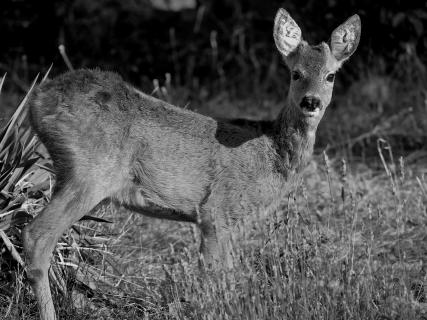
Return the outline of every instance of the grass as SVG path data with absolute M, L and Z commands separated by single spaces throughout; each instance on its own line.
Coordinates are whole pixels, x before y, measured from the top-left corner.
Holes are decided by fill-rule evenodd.
M 272 214 L 262 212 L 246 217 L 234 235 L 235 267 L 232 271 L 201 274 L 198 267 L 199 231 L 189 224 L 157 220 L 126 212 L 107 203 L 98 208 L 96 215 L 76 224 L 61 238 L 55 252 L 51 280 L 56 307 L 61 319 L 382 319 L 427 319 L 426 277 L 427 245 L 425 227 L 427 223 L 427 168 L 421 164 L 425 159 L 422 150 L 405 158 L 397 156 L 386 140 L 377 138 L 393 127 L 394 121 L 362 139 L 375 155 L 364 159 L 349 155 L 351 151 L 324 153 L 318 152 L 288 199 L 284 199 L 282 208 Z M 11 182 L 7 190 L 3 188 L 0 198 L 0 227 L 4 235 L 0 253 L 0 313 L 4 319 L 38 319 L 37 307 L 18 257 L 22 254 L 20 233 L 25 222 L 40 211 L 51 197 L 52 178 L 44 150 L 31 139 L 21 121 L 17 121 L 19 125 L 6 125 L 4 132 L 9 132 L 8 148 L 0 148 L 1 164 L 0 178 Z M 226 97 L 208 104 L 207 113 L 230 114 L 229 101 Z M 262 117 L 276 107 L 276 102 L 265 102 L 271 107 L 256 111 L 245 108 L 247 113 Z M 6 177 L 5 165 L 12 163 L 9 159 L 15 159 L 16 164 Z M 9 219 L 7 224 L 1 222 L 19 213 L 25 216 L 25 220 Z M 15 112 L 15 119 L 23 119 L 24 107 Z M 32 150 L 26 153 L 15 152 L 12 156 L 9 150 Z

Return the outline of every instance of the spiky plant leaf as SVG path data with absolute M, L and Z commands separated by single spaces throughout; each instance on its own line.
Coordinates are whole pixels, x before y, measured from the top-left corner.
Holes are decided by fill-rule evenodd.
M 22 264 L 22 260 L 19 255 L 14 245 L 17 235 L 19 239 L 20 232 L 16 227 L 22 225 L 33 218 L 29 211 L 32 202 L 43 201 L 44 193 L 33 190 L 31 194 L 27 191 L 35 186 L 30 180 L 36 171 L 44 171 L 35 164 L 42 160 L 36 150 L 39 145 L 39 141 L 35 138 L 29 127 L 24 124 L 27 112 L 26 104 L 37 81 L 36 77 L 27 93 L 10 119 L 3 128 L 0 128 L 0 229 L 1 235 L 0 244 L 4 245 L 10 252 L 13 259 Z M 0 79 L 0 92 L 5 80 L 5 75 Z M 44 179 L 48 180 L 48 175 L 45 174 Z M 40 177 L 36 183 L 40 184 Z M 33 199 L 29 196 L 37 196 Z

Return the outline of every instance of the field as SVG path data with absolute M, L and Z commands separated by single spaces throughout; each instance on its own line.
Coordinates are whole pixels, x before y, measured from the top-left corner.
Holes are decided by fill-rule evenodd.
M 334 100 L 337 107 L 331 107 L 318 133 L 318 142 L 314 158 L 279 210 L 270 216 L 261 212 L 244 217 L 233 239 L 235 266 L 234 270 L 204 273 L 199 270 L 199 230 L 190 224 L 156 220 L 128 212 L 104 202 L 62 237 L 55 251 L 51 280 L 56 307 L 61 319 L 427 319 L 426 271 L 427 253 L 427 153 L 424 146 L 426 122 L 423 112 L 427 111 L 421 82 L 408 88 L 400 87 L 407 94 L 402 96 L 392 88 L 385 98 L 381 77 L 368 76 L 347 91 L 338 93 Z M 0 137 L 0 232 L 2 238 L 0 256 L 0 314 L 2 319 L 37 319 L 38 315 L 35 300 L 27 283 L 22 264 L 21 232 L 23 225 L 39 212 L 50 199 L 54 179 L 47 154 L 28 130 L 25 118 L 26 108 L 23 102 L 13 116 L 12 123 L 4 124 Z M 190 108 L 218 117 L 268 118 L 273 116 L 282 105 L 280 99 L 232 99 L 225 93 Z M 161 97 L 169 100 L 181 95 L 176 89 L 171 95 Z

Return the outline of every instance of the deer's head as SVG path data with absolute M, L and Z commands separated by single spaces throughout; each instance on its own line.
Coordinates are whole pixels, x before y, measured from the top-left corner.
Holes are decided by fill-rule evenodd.
M 288 108 L 294 108 L 296 112 L 300 113 L 308 124 L 313 126 L 317 126 L 331 100 L 334 82 L 335 78 L 335 74 L 341 66 L 355 51 L 359 43 L 361 31 L 361 23 L 358 15 L 354 15 L 334 30 L 328 43 L 323 42 L 317 45 L 310 45 L 302 39 L 301 30 L 286 10 L 279 9 L 275 18 L 273 34 L 276 46 L 283 57 L 291 73 L 291 80 L 288 97 Z

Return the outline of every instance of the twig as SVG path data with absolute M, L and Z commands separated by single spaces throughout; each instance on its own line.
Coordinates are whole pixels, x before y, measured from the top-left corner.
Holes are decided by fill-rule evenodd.
M 69 70 L 73 71 L 74 69 L 66 53 L 65 47 L 62 43 L 58 48 L 61 55 L 65 63 Z
M 24 263 L 20 255 L 17 251 L 15 247 L 10 240 L 3 230 L 0 230 L 0 236 L 2 239 L 7 248 L 11 253 L 13 258 L 24 268 L 25 268 Z

